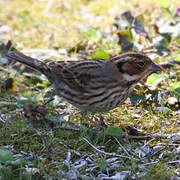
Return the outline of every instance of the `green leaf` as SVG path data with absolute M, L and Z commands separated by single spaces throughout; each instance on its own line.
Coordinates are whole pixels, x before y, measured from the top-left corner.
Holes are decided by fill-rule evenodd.
M 179 99 L 180 97 L 180 88 L 176 88 L 173 92 Z
M 151 92 L 152 96 L 153 97 L 151 97 L 153 102 L 158 102 L 158 98 L 160 94 L 160 91 L 156 90 Z
M 12 153 L 8 150 L 6 150 L 0 149 L 0 163 L 3 163 L 7 165 L 11 165 L 15 167 L 19 167 L 25 165 L 26 163 L 27 162 L 22 159 L 20 158 L 17 159 L 13 157 Z
M 179 63 L 180 61 L 180 55 L 177 55 L 176 58 Z
M 166 0 L 159 0 L 159 2 L 162 8 L 168 8 L 169 6 L 168 1 Z
M 178 88 L 180 88 L 180 82 L 175 82 L 177 83 L 173 83 L 170 87 L 171 92 L 172 91 Z
M 27 78 L 28 83 L 35 85 L 38 83 L 43 83 L 43 79 L 44 80 L 41 76 L 30 73 L 23 73 L 23 76 L 24 74 Z
M 105 171 L 107 169 L 108 163 L 104 161 L 102 162 L 98 162 L 99 167 L 101 171 Z
M 131 94 L 130 97 L 131 102 L 135 105 L 137 105 L 146 100 L 145 96 L 144 96 L 141 94 Z
M 144 19 L 142 15 L 139 15 L 139 16 L 135 18 L 134 23 L 134 28 L 136 32 L 136 33 L 140 34 L 144 34 L 145 37 L 151 42 L 152 42 L 152 38 L 151 37 L 145 30 L 143 20 L 144 22 Z
M 158 74 L 155 73 L 151 74 L 148 78 L 146 82 L 150 84 L 157 84 L 162 81 L 163 77 L 163 74 Z
M 99 49 L 97 49 L 95 54 L 90 57 L 93 59 L 109 59 L 109 55 L 106 51 Z
M 90 28 L 86 33 L 88 37 L 91 37 L 97 39 L 101 39 L 102 38 L 102 34 L 101 34 L 100 30 L 98 30 L 94 28 Z
M 170 90 L 176 95 L 176 97 L 180 98 L 180 82 L 176 82 L 178 83 L 174 83 L 174 84 L 170 86 Z
M 29 103 L 29 100 L 25 98 L 23 98 L 17 101 L 17 106 L 20 107 L 24 107 L 24 106 L 28 101 Z
M 163 51 L 168 52 L 169 51 L 168 46 L 171 41 L 172 37 L 172 33 L 161 33 L 162 39 L 161 39 L 155 43 L 155 46 L 158 51 L 158 52 L 162 53 Z
M 155 42 L 155 46 L 158 51 L 158 52 L 162 53 L 163 51 L 168 52 L 168 47 L 167 49 L 168 44 L 169 44 L 167 40 L 163 38 L 164 39 L 162 39 L 156 43 Z
M 15 178 L 15 174 L 12 170 L 12 169 L 8 167 L 4 167 L 3 165 L 2 169 L 0 166 L 0 178 L 3 180 L 14 180 Z
M 172 34 L 170 33 L 161 33 L 161 36 L 165 38 L 167 40 L 166 44 L 167 42 L 166 46 L 170 43 L 172 38 Z
M 6 162 L 7 165 L 10 165 L 14 167 L 20 167 L 25 165 L 26 163 L 26 161 L 22 160 L 24 159 L 19 158 L 17 159 L 16 159 L 9 161 Z
M 109 126 L 106 130 L 105 132 L 106 134 L 107 135 L 119 138 L 122 138 L 123 134 L 123 133 L 122 129 L 117 127 L 111 126 Z
M 13 160 L 13 156 L 11 152 L 8 150 L 6 150 L 0 149 L 0 162 L 3 163 L 7 163 L 5 162 Z
M 133 50 L 133 42 L 132 44 L 133 36 L 130 28 L 126 29 L 128 30 L 122 30 L 117 33 L 119 39 L 118 43 L 121 47 L 121 50 L 124 51 L 124 52 Z

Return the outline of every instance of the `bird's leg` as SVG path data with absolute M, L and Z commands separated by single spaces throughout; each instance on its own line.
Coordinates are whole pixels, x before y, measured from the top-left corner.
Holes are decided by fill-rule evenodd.
M 106 127 L 108 126 L 108 123 L 106 122 L 102 113 L 99 113 L 100 120 L 101 126 Z
M 86 120 L 87 112 L 86 111 L 82 111 L 80 112 L 83 119 L 84 117 Z
M 98 126 L 105 127 L 107 127 L 108 123 L 106 122 L 102 113 L 99 113 L 99 117 L 100 118 L 94 117 L 96 122 L 98 122 Z
M 83 111 L 82 113 L 81 111 L 82 118 L 83 118 L 90 122 L 96 126 L 100 125 L 96 122 L 98 121 L 93 121 L 93 118 L 90 118 L 88 115 L 88 113 Z

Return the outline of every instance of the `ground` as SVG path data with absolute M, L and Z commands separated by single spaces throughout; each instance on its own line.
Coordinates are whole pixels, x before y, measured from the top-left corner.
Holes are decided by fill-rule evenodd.
M 0 60 L 0 179 L 101 179 L 105 178 L 118 179 L 177 179 L 180 175 L 180 144 L 180 117 L 180 39 L 180 8 L 177 1 L 156 0 L 146 0 L 144 4 L 138 0 L 123 1 L 115 0 L 69 0 L 65 1 L 57 0 L 29 0 L 25 1 L 17 0 L 11 1 L 0 1 L 0 36 L 1 44 L 10 40 L 14 48 L 38 59 L 71 60 L 89 58 L 109 58 L 126 51 L 140 51 L 145 53 L 164 68 L 164 72 L 152 75 L 146 80 L 138 84 L 130 98 L 120 107 L 103 114 L 108 126 L 102 127 L 86 120 L 81 117 L 79 110 L 57 97 L 51 101 L 53 94 L 51 85 L 42 74 L 17 63 L 8 65 L 4 60 L 3 56 L 8 48 L 0 48 L 1 55 Z M 99 124 L 99 115 L 89 114 L 90 118 Z M 133 16 L 133 22 L 130 17 Z

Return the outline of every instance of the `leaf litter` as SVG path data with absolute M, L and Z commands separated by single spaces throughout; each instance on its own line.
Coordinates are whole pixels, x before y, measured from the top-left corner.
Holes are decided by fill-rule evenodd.
M 4 50 L 1 57 L 3 64 L 0 71 L 2 80 L 0 86 L 8 91 L 8 95 L 1 90 L 0 99 L 0 122 L 0 126 L 5 125 L 13 130 L 2 130 L 1 139 L 1 153 L 5 149 L 10 150 L 20 163 L 21 156 L 26 160 L 27 165 L 21 164 L 25 171 L 17 170 L 22 172 L 24 177 L 31 175 L 37 179 L 51 177 L 77 179 L 81 178 L 84 179 L 123 179 L 130 178 L 134 179 L 151 177 L 163 177 L 153 170 L 158 168 L 160 173 L 169 178 L 178 178 L 179 174 L 179 120 L 179 91 L 178 56 L 174 54 L 175 59 L 174 62 L 168 61 L 168 57 L 177 52 L 179 47 L 177 38 L 178 36 L 178 8 L 175 16 L 167 23 L 165 18 L 161 17 L 164 22 L 164 27 L 159 21 L 154 22 L 154 30 L 156 34 L 153 34 L 147 26 L 147 18 L 144 19 L 144 15 L 134 15 L 131 11 L 127 11 L 119 16 L 114 16 L 114 24 L 115 28 L 110 24 L 112 31 L 104 30 L 99 27 L 84 28 L 87 40 L 66 48 L 61 48 L 57 44 L 49 45 L 51 49 L 46 50 L 41 48 L 32 50 L 24 47 L 22 39 L 18 41 L 16 47 L 23 49 L 23 52 L 30 54 L 37 58 L 73 59 L 78 58 L 108 58 L 113 56 L 120 52 L 129 50 L 138 51 L 153 55 L 166 67 L 166 74 L 174 73 L 173 78 L 155 75 L 153 77 L 149 77 L 146 83 L 140 83 L 134 93 L 134 97 L 120 108 L 105 116 L 112 126 L 109 126 L 106 130 L 96 128 L 81 119 L 78 114 L 74 114 L 75 109 L 61 100 L 55 100 L 51 101 L 51 96 L 44 98 L 49 84 L 43 84 L 44 78 L 36 72 L 31 72 L 27 69 L 23 70 L 25 80 L 21 78 L 17 80 L 17 76 L 9 77 L 12 72 L 16 74 L 15 71 L 22 72 L 22 66 L 7 62 L 3 58 Z M 5 83 L 10 79 L 14 79 L 16 83 L 22 83 L 25 88 L 24 91 L 19 87 L 14 90 Z M 8 167 L 13 168 L 15 163 L 9 157 L 9 164 L 1 163 L 0 177 L 3 171 L 8 173 L 9 171 L 3 168 Z M 7 34 L 13 32 L 10 26 L 3 25 L 1 28 L 1 37 L 6 37 Z M 52 5 L 55 1 L 51 1 L 44 12 L 49 17 L 55 17 L 55 14 L 51 13 Z M 130 128 L 120 128 L 127 123 L 133 126 L 137 124 L 141 131 Z M 25 23 L 31 23 L 28 13 L 23 14 L 22 18 Z M 166 9 L 168 13 L 172 13 L 167 5 L 161 2 L 162 8 Z M 6 44 L 2 44 L 0 49 L 8 50 L 10 42 Z M 63 4 L 65 9 L 71 8 L 71 3 L 69 2 Z M 54 35 L 48 35 L 44 40 L 52 41 Z M 89 15 L 87 19 L 91 19 L 92 23 L 94 15 Z M 123 23 L 118 22 L 124 15 Z M 17 119 L 17 127 L 12 122 Z M 51 167 L 55 168 L 54 172 L 50 172 Z M 30 116 L 24 118 L 30 110 Z M 22 144 L 30 143 L 30 147 Z M 12 149 L 4 145 L 12 145 Z M 6 68 L 8 64 L 11 64 L 9 69 Z M 38 119 L 40 124 L 37 127 Z M 26 84 L 27 79 L 31 79 Z M 49 152 L 54 152 L 54 156 Z M 169 170 L 165 169 L 168 165 Z M 143 119 L 147 120 L 146 124 Z M 117 43 L 112 44 L 113 41 Z M 130 104 L 133 103 L 135 107 Z

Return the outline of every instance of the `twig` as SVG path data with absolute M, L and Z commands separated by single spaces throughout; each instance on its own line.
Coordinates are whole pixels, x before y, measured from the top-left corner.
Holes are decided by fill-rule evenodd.
M 81 138 L 84 140 L 93 148 L 98 152 L 109 156 L 116 156 L 128 159 L 132 159 L 129 157 L 125 156 L 114 153 L 110 153 L 100 150 L 90 143 L 86 138 Z
M 143 164 L 141 164 L 145 166 L 148 165 L 157 164 L 159 161 L 156 161 L 152 162 Z
M 143 147 L 148 146 L 146 145 L 153 141 L 156 139 L 154 138 L 150 140 L 143 145 Z
M 6 106 L 11 105 L 17 106 L 17 103 L 13 102 L 0 101 L 0 106 L 3 106 L 8 105 Z
M 63 122 L 59 128 L 64 130 L 75 131 L 80 131 L 80 127 L 76 126 L 76 128 L 74 125 L 74 127 L 70 125 L 70 122 L 69 124 L 65 123 L 64 124 Z
M 174 135 L 172 134 L 167 134 L 153 133 L 155 134 L 150 134 L 143 136 L 138 136 L 128 135 L 124 134 L 123 137 L 129 139 L 133 139 L 142 140 L 153 139 L 146 143 L 146 146 L 148 142 L 149 143 L 154 140 L 158 138 L 169 139 Z M 70 130 L 79 131 L 80 129 L 80 127 L 76 128 L 75 129 L 67 126 L 64 126 L 60 127 L 61 129 Z M 89 132 L 94 134 L 99 133 L 100 130 L 98 128 L 94 128 L 92 129 L 88 129 L 88 133 Z
M 52 98 L 48 100 L 42 105 L 46 105 L 50 102 L 54 100 L 54 98 Z
M 167 149 L 168 145 L 167 145 L 163 147 L 157 151 L 153 154 L 149 155 L 148 157 L 152 157 L 156 155 L 162 151 L 166 149 Z M 144 157 L 140 159 L 140 161 L 146 159 L 147 157 Z
M 177 161 L 173 161 L 167 162 L 167 164 L 178 163 L 180 164 L 180 160 L 175 160 Z
M 145 166 L 148 165 L 157 164 L 159 161 L 154 161 L 156 162 L 152 162 L 143 164 L 141 164 Z M 171 161 L 166 163 L 166 164 L 179 163 L 180 163 L 180 160 L 176 160 L 178 161 Z
M 134 139 L 143 140 L 153 138 L 162 138 L 167 139 L 171 137 L 173 135 L 169 134 L 165 134 L 156 133 L 152 134 L 151 134 L 143 136 L 139 136 L 125 135 L 126 138 L 130 139 Z
M 119 145 L 130 158 L 130 154 L 128 152 L 121 144 L 116 137 L 115 139 Z

